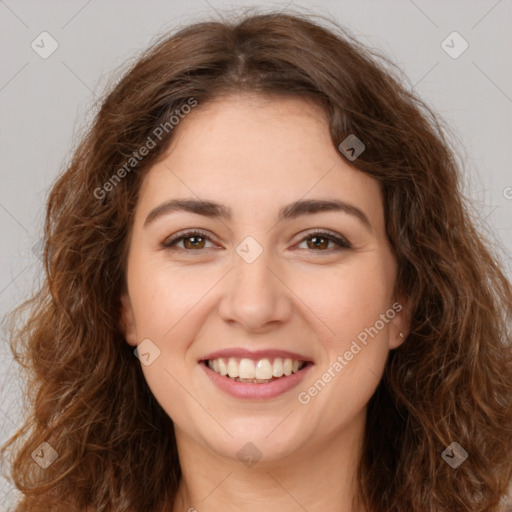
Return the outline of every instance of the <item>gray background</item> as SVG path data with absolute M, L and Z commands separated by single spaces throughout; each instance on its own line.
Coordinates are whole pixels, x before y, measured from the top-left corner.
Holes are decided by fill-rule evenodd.
M 424 0 L 367 1 L 226 2 L 221 0 L 157 1 L 42 1 L 0 0 L 0 34 L 2 62 L 0 73 L 0 125 L 1 159 L 0 218 L 2 241 L 0 248 L 0 317 L 24 299 L 40 277 L 42 267 L 37 255 L 45 199 L 52 182 L 65 167 L 78 136 L 85 128 L 95 112 L 94 101 L 98 99 L 115 69 L 138 55 L 156 36 L 178 25 L 226 14 L 226 9 L 243 6 L 270 7 L 281 10 L 290 5 L 295 8 L 305 8 L 334 18 L 370 46 L 384 51 L 407 75 L 411 86 L 446 122 L 455 135 L 455 142 L 465 161 L 465 193 L 474 205 L 477 223 L 492 241 L 504 263 L 508 276 L 512 276 L 511 253 L 512 174 L 510 170 L 512 151 L 512 73 L 510 65 L 512 41 L 512 0 L 428 1 Z M 7 335 L 3 330 L 0 345 L 0 444 L 17 431 L 24 415 L 18 374 L 7 344 Z M 454 31 L 458 31 L 470 46 L 455 60 L 442 49 L 441 42 Z M 43 60 L 30 45 L 44 31 L 48 31 L 60 46 L 52 55 Z M 17 492 L 3 478 L 0 482 L 0 510 L 7 510 Z

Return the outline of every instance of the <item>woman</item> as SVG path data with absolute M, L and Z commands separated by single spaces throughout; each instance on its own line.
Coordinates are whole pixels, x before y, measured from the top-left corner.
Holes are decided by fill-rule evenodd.
M 19 444 L 12 467 L 14 481 L 25 497 L 16 510 L 187 511 L 278 510 L 393 512 L 462 510 L 493 512 L 505 509 L 505 495 L 512 471 L 512 356 L 509 323 L 512 306 L 511 288 L 498 262 L 475 229 L 459 188 L 460 169 L 434 114 L 402 84 L 397 74 L 339 27 L 326 28 L 299 14 L 246 15 L 241 20 L 195 24 L 163 39 L 143 55 L 107 96 L 92 127 L 50 193 L 45 231 L 46 284 L 27 304 L 32 314 L 13 336 L 13 349 L 31 373 L 34 408 L 25 425 L 3 449 Z

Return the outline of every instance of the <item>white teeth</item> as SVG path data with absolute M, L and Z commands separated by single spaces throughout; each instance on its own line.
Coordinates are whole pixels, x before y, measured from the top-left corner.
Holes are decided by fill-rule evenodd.
M 239 377 L 242 379 L 254 379 L 255 377 L 259 378 L 261 377 L 257 377 L 257 374 L 254 362 L 251 360 L 246 358 L 242 358 L 239 364 Z
M 226 376 L 228 373 L 227 365 L 226 364 L 224 360 L 225 359 L 219 358 L 214 361 L 218 361 L 219 369 L 219 373 L 224 376 Z M 211 368 L 215 371 L 218 371 L 214 369 L 216 368 Z
M 237 358 L 231 357 L 227 361 L 223 358 L 219 358 L 208 361 L 208 365 L 212 370 L 221 375 L 230 377 L 238 381 L 249 382 L 266 383 L 283 376 L 288 376 L 299 371 L 306 363 L 304 361 L 294 360 L 290 358 L 284 358 L 275 357 L 272 363 L 270 358 L 266 358 L 256 361 L 246 358 Z
M 237 361 L 233 358 L 229 358 L 228 364 L 227 367 L 229 377 L 233 378 L 239 376 L 239 365 Z
M 272 374 L 275 377 L 281 377 L 283 374 L 283 362 L 281 358 L 275 358 L 274 360 Z
M 270 363 L 268 359 L 262 359 L 257 362 L 256 368 L 256 372 L 255 377 L 258 379 L 271 379 L 273 375 L 272 369 L 272 365 Z

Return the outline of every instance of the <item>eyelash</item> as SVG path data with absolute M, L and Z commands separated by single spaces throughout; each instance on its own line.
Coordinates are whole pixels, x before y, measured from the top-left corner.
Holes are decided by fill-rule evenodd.
M 317 237 L 322 237 L 337 244 L 339 248 L 334 248 L 315 251 L 316 252 L 328 252 L 351 249 L 352 245 L 345 239 L 337 235 L 333 232 L 320 230 L 322 231 L 314 231 L 309 233 L 298 242 L 301 243 L 310 238 Z M 176 243 L 188 238 L 198 236 L 212 242 L 214 241 L 205 232 L 195 229 L 197 230 L 190 230 L 185 232 L 179 233 L 174 237 L 163 242 L 161 247 L 168 249 L 175 247 Z M 177 248 L 180 250 L 190 252 L 198 250 L 200 251 L 205 249 L 193 249 Z

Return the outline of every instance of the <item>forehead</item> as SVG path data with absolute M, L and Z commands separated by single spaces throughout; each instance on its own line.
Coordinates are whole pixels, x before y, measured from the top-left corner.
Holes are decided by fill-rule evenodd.
M 339 152 L 331 139 L 327 113 L 312 102 L 296 98 L 273 98 L 245 94 L 220 99 L 205 105 L 199 105 L 179 123 L 174 132 L 172 141 L 161 160 L 148 171 L 142 186 L 140 197 L 140 209 L 146 212 L 159 203 L 174 198 L 196 197 L 211 199 L 231 207 L 235 216 L 279 209 L 283 205 L 304 198 L 340 199 L 355 204 L 366 212 L 375 227 L 382 222 L 383 213 L 380 189 L 377 181 L 353 167 Z

